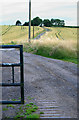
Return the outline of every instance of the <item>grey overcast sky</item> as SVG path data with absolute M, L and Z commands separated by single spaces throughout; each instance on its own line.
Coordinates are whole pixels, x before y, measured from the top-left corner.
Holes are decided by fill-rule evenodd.
M 77 0 L 31 0 L 32 6 L 32 19 L 37 16 L 38 16 L 43 19 L 49 19 L 54 18 L 54 19 L 58 18 L 62 20 L 65 20 L 66 25 L 77 25 Z M 15 24 L 17 20 L 19 20 L 23 23 L 22 24 L 26 21 L 28 21 L 29 11 L 29 0 L 3 0 L 1 1 L 0 2 L 0 25 L 10 25 Z

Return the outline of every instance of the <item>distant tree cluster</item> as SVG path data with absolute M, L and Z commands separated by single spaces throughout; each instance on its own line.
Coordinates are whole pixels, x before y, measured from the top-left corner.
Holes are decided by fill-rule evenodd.
M 52 17 L 51 21 L 52 25 L 59 26 L 65 26 L 65 21 L 63 20 L 57 19 L 53 19 Z
M 42 23 L 42 19 L 41 19 L 38 17 L 37 17 L 32 20 L 31 21 L 31 26 L 34 26 L 32 25 L 36 26 L 40 25 Z M 24 26 L 28 26 L 29 24 L 29 22 L 26 22 L 22 25 Z
M 36 17 L 32 20 L 31 21 L 31 26 L 34 26 L 32 25 L 37 26 L 42 26 L 40 27 L 44 26 L 48 27 L 57 26 L 61 26 L 59 27 L 64 26 L 65 26 L 65 21 L 63 20 L 58 19 L 54 19 L 52 18 L 51 20 L 47 19 L 42 20 L 41 18 L 37 17 Z M 18 19 L 16 22 L 16 25 L 22 25 L 21 23 Z M 23 26 L 28 26 L 29 24 L 29 22 L 25 22 L 23 25 Z
M 32 25 L 36 26 L 40 25 L 40 24 L 42 21 L 43 20 L 38 17 L 37 17 L 35 18 L 31 21 L 31 25 L 34 26 Z

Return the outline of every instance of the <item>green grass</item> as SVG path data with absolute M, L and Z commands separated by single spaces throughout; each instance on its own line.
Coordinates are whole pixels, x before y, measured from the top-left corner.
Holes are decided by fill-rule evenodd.
M 75 53 L 72 52 L 72 51 L 68 51 L 68 50 L 66 50 L 66 49 L 61 47 L 57 49 L 55 51 L 52 51 L 52 49 L 50 47 L 43 47 L 43 46 L 40 46 L 37 51 L 34 53 L 38 55 L 41 55 L 41 56 L 48 57 L 48 58 L 60 59 L 60 60 L 64 60 L 64 61 L 72 62 L 77 64 L 77 55 L 75 55 Z M 52 51 L 52 52 L 51 51 Z
M 14 105 L 10 104 L 8 104 L 7 107 L 11 107 L 14 108 Z
M 35 103 L 30 102 L 32 103 L 27 104 L 23 106 L 20 106 L 19 108 L 19 112 L 18 110 L 16 117 L 15 115 L 15 119 L 24 118 L 28 118 L 26 119 L 31 118 L 35 118 L 33 119 L 39 118 L 39 115 L 35 113 L 38 109 L 39 108 L 35 105 L 33 104 Z
M 40 112 L 40 114 L 44 114 L 44 112 Z
M 33 103 L 28 103 L 31 105 L 33 105 Z
M 17 99 L 12 99 L 12 101 L 17 101 Z
M 34 120 L 39 118 L 40 117 L 39 114 L 31 114 L 33 115 L 28 115 L 26 118 L 29 120 L 31 119 Z
M 34 54 L 39 55 L 50 58 L 57 59 L 65 61 L 72 62 L 77 64 L 77 55 L 76 51 L 72 51 L 72 50 L 65 48 L 67 47 L 60 46 L 56 49 L 54 48 L 53 50 L 52 46 L 46 45 L 48 46 L 40 45 L 35 45 L 33 46 L 32 44 L 26 43 L 24 49 L 25 52 L 29 52 Z
M 34 99 L 34 97 L 28 96 L 27 99 L 30 100 Z M 25 47 L 25 49 L 26 49 L 26 48 Z
M 9 109 L 8 108 L 4 108 L 1 110 L 5 111 Z
M 40 117 L 40 116 L 41 115 L 37 114 L 38 106 L 34 104 L 34 103 L 29 101 L 27 105 L 26 103 L 22 105 L 19 105 L 18 108 L 19 109 L 17 109 L 15 114 L 16 114 L 14 118 L 13 116 L 13 119 L 18 120 L 23 119 L 27 119 L 28 120 L 28 118 L 31 119 L 31 118 L 36 119 Z M 11 105 L 13 104 L 7 104 L 9 105 L 5 105 L 7 106 L 1 110 L 6 111 L 10 110 L 10 106 L 11 108 L 12 106 L 13 110 L 16 109 L 17 106 Z M 32 101 L 33 97 L 30 96 L 26 97 L 29 98 L 31 98 Z M 14 101 L 17 99 L 12 99 Z M 7 118 L 10 118 L 8 115 Z M 20 100 L 20 97 L 19 98 Z
M 24 118 L 24 115 L 17 115 L 14 117 L 15 120 L 20 120 L 21 119 Z M 20 119 L 19 118 L 20 118 Z

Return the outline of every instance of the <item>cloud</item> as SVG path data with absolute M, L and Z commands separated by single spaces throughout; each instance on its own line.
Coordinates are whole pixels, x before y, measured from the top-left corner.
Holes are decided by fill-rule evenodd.
M 32 18 L 38 16 L 42 18 L 42 19 L 47 18 L 49 19 L 54 18 L 58 18 L 66 20 L 66 25 L 70 23 L 70 25 L 76 25 L 77 17 L 77 3 L 75 2 L 67 2 L 68 1 L 64 2 L 51 2 L 51 0 L 49 0 L 49 1 L 50 2 L 45 2 L 43 1 L 48 1 L 48 0 L 40 0 L 40 2 L 36 1 L 38 2 L 34 2 L 36 0 L 32 0 Z M 22 20 L 22 22 L 28 21 L 29 11 L 29 3 L 27 2 L 25 2 L 27 0 L 23 0 L 24 1 L 23 3 L 22 0 L 20 0 L 19 1 L 18 3 L 17 1 L 15 2 L 14 3 L 13 0 L 12 1 L 12 2 L 3 3 L 2 4 L 2 14 L 0 14 L 0 18 L 1 16 L 2 18 L 3 23 L 7 24 L 8 23 L 12 24 L 18 19 Z M 2 0 L 4 1 L 6 0 L 4 0 Z M 58 0 L 60 1 L 62 1 L 60 0 Z M 10 0 L 7 0 L 8 1 Z M 63 1 L 65 0 L 62 0 Z
M 38 6 L 35 8 L 35 6 L 33 6 L 33 9 L 34 13 L 33 14 L 34 16 L 37 15 L 41 16 L 43 18 L 53 18 L 51 17 L 56 18 L 64 19 L 68 21 L 70 21 L 69 20 L 73 21 L 73 17 L 74 19 L 74 21 L 77 21 L 77 4 L 75 3 L 60 2 L 62 3 L 58 2 L 59 3 L 55 2 L 48 2 L 50 3 L 45 3 L 45 5 L 43 4 L 41 5 L 40 3 L 39 6 Z M 76 22 L 71 22 L 70 22 L 73 26 L 75 24 L 76 26 Z M 69 22 L 65 22 L 68 24 Z M 36 9 L 37 9 L 38 10 L 34 10 Z

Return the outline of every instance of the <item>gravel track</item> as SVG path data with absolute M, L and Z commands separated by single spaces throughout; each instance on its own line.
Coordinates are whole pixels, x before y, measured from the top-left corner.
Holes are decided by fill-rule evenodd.
M 25 100 L 27 99 L 27 95 L 28 96 L 34 97 L 34 102 L 38 105 L 40 109 L 39 110 L 40 112 L 41 107 L 44 107 L 43 100 L 44 102 L 49 101 L 55 101 L 55 103 L 54 105 L 58 106 L 59 112 L 62 114 L 58 117 L 70 118 L 77 118 L 77 65 L 73 63 L 65 62 L 64 61 L 47 58 L 40 56 L 24 52 L 24 84 Z M 16 51 L 2 51 L 3 55 L 3 62 L 18 62 L 19 60 L 19 51 L 15 50 Z M 18 99 L 20 96 L 20 88 L 13 88 L 11 89 L 7 87 L 8 88 L 3 89 L 3 99 L 7 99 L 7 100 L 15 98 Z M 11 68 L 7 68 L 7 71 L 4 67 L 2 74 L 3 72 L 3 81 L 10 82 L 12 82 L 8 80 L 12 79 L 11 78 Z M 15 70 L 15 77 L 16 83 L 19 79 L 19 70 L 17 67 Z M 4 112 L 3 113 L 3 117 L 7 117 L 5 116 L 10 113 Z M 15 116 L 15 109 L 13 113 L 11 115 Z M 40 104 L 39 106 L 39 101 L 43 101 Z M 17 107 L 18 109 L 18 104 Z M 51 104 L 50 102 L 49 104 Z M 53 115 L 52 117 L 54 117 Z M 45 110 L 44 111 L 45 113 Z M 47 117 L 47 114 L 46 115 Z
M 36 38 L 35 36 L 34 40 L 42 38 L 40 37 L 43 36 L 46 32 L 47 31 L 48 32 L 52 30 L 42 27 L 45 31 L 45 32 L 40 33 Z

